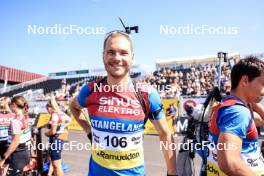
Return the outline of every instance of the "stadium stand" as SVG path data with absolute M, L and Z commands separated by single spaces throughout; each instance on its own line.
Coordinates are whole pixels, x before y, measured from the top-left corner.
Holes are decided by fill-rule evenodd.
M 150 84 L 155 87 L 159 87 L 158 91 L 159 91 L 161 97 L 169 99 L 174 98 L 185 95 L 192 96 L 200 96 L 207 95 L 212 88 L 217 85 L 219 76 L 217 71 L 220 65 L 207 64 L 203 65 L 199 64 L 197 65 L 193 65 L 189 67 L 182 67 L 162 68 L 157 70 L 151 75 L 145 77 L 141 82 Z M 221 68 L 222 69 L 221 78 L 221 91 L 228 94 L 230 87 L 230 78 L 231 68 L 228 64 L 224 64 Z M 168 90 L 168 85 L 170 86 L 170 90 Z
M 62 81 L 65 79 L 48 79 L 48 80 L 35 84 L 22 87 L 5 93 L 0 94 L 0 96 L 6 96 L 11 97 L 16 94 L 27 91 L 28 90 L 32 90 L 43 89 L 43 93 L 46 94 L 53 92 L 62 88 Z M 90 78 L 72 78 L 66 79 L 66 82 L 68 85 L 72 85 L 77 86 L 74 84 L 78 83 L 82 83 L 86 80 L 90 81 L 94 79 L 96 79 L 92 77 Z

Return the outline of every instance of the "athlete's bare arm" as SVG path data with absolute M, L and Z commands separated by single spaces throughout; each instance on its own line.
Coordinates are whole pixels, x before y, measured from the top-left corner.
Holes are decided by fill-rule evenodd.
M 160 142 L 162 142 L 165 144 L 169 144 L 166 146 L 171 146 L 171 145 L 174 141 L 172 136 L 169 130 L 169 128 L 167 123 L 166 118 L 161 118 L 161 119 L 156 121 L 152 121 L 152 122 L 159 134 L 160 140 Z M 170 150 L 174 147 L 170 147 L 166 148 L 162 148 L 163 153 L 166 163 L 167 167 L 167 171 L 169 175 L 176 175 L 176 152 L 172 150 Z
M 259 114 L 262 119 L 264 119 L 264 106 L 260 103 L 254 103 L 256 104 L 252 104 L 253 108 L 253 110 Z
M 254 112 L 253 115 L 254 120 L 255 124 L 257 127 L 261 127 L 264 126 L 264 120 L 258 113 Z
M 88 135 L 91 131 L 90 125 L 88 121 L 85 119 L 81 118 L 81 111 L 82 107 L 79 104 L 77 100 L 77 97 L 74 97 L 70 105 L 70 109 L 72 114 L 75 118 L 79 124 L 84 130 Z
M 253 108 L 253 109 L 255 112 L 253 113 L 254 121 L 257 127 L 259 127 L 264 126 L 264 106 L 260 103 L 254 103 L 256 104 L 252 104 Z
M 241 138 L 235 135 L 228 133 L 220 133 L 218 141 L 217 155 L 219 167 L 226 175 L 247 176 L 252 176 L 256 175 L 253 172 L 245 163 L 241 158 L 242 140 Z M 230 146 L 225 148 L 225 150 L 224 151 L 224 146 Z

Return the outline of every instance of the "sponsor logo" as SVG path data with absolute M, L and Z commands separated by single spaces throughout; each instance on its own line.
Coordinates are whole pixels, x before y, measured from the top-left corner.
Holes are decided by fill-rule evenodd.
M 207 171 L 215 175 L 220 176 L 219 168 L 215 168 L 215 167 L 209 164 L 207 164 Z
M 132 160 L 140 157 L 140 156 L 139 152 L 127 154 L 122 155 L 118 155 L 108 154 L 103 151 L 99 151 L 95 154 L 97 154 L 97 156 L 104 158 L 102 159 L 117 160 L 121 161 L 126 160 Z

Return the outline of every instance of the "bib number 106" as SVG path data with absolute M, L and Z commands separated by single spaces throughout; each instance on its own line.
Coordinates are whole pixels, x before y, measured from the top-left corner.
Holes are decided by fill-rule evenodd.
M 116 147 L 121 146 L 119 147 L 123 148 L 127 147 L 127 138 L 125 137 L 118 138 L 117 136 L 109 137 L 111 136 L 107 136 L 103 139 L 106 140 L 106 145 L 108 146 L 112 145 L 110 146 Z

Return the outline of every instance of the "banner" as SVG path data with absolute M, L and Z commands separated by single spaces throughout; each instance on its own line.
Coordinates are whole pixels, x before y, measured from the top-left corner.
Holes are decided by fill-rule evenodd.
M 43 127 L 47 125 L 50 119 L 50 115 L 47 113 L 40 113 L 35 122 L 35 126 L 38 128 L 39 128 Z
M 170 99 L 166 100 L 162 100 L 163 107 L 164 109 L 164 113 L 166 117 L 171 133 L 173 134 L 177 133 L 178 134 L 186 134 L 189 120 L 190 119 L 186 113 L 184 106 L 186 106 L 186 104 L 191 104 L 195 107 L 197 104 L 202 103 L 204 102 L 205 98 L 182 98 L 179 100 L 174 100 Z M 144 133 L 147 134 L 158 134 L 153 124 L 148 120 L 145 126 L 145 129 Z
M 167 100 L 162 100 L 163 107 L 164 113 L 170 129 L 171 133 L 174 133 L 176 129 L 175 128 L 175 123 L 177 120 L 179 113 L 179 100 L 177 99 L 165 99 Z M 145 126 L 145 128 L 144 133 L 147 134 L 158 134 L 158 133 L 155 128 L 153 124 L 152 124 L 150 120 L 148 120 Z
M 72 117 L 72 121 L 68 127 L 69 130 L 80 130 L 80 131 L 84 129 L 78 124 L 78 123 L 74 117 Z
M 199 104 L 203 104 L 205 100 L 205 97 L 181 97 L 180 100 L 180 108 L 179 106 L 180 112 L 180 117 L 186 117 L 187 115 L 187 114 L 185 110 L 186 105 L 188 105 L 188 104 L 193 106 L 194 107 Z

